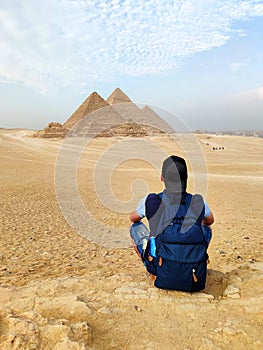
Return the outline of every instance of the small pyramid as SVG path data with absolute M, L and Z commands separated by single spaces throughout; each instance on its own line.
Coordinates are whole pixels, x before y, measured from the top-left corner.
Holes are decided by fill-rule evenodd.
M 67 133 L 67 129 L 62 126 L 63 125 L 57 122 L 51 122 L 42 130 L 38 130 L 33 136 L 33 137 L 50 138 L 63 138 L 65 137 Z
M 64 128 L 68 128 L 69 129 L 71 128 L 90 113 L 91 113 L 99 109 L 109 106 L 108 102 L 107 102 L 96 92 L 92 92 L 88 97 L 80 106 L 71 116 L 63 125 Z
M 107 99 L 106 101 L 111 105 L 122 103 L 127 103 L 131 102 L 131 101 L 127 95 L 119 88 L 116 88 L 112 93 Z

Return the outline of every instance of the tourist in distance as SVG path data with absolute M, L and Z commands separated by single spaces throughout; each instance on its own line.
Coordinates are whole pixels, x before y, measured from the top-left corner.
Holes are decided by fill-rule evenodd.
M 205 288 L 208 258 L 207 249 L 211 238 L 212 232 L 210 226 L 214 221 L 214 216 L 207 203 L 203 200 L 202 196 L 197 194 L 193 195 L 186 192 L 188 175 L 186 162 L 183 158 L 173 155 L 164 160 L 162 167 L 161 181 L 164 182 L 165 187 L 164 191 L 158 194 L 152 193 L 148 194 L 141 200 L 136 209 L 130 215 L 131 224 L 130 233 L 136 251 L 142 260 L 147 270 L 153 277 L 155 286 L 159 288 L 192 292 L 199 291 Z M 149 224 L 149 230 L 141 221 L 145 216 Z

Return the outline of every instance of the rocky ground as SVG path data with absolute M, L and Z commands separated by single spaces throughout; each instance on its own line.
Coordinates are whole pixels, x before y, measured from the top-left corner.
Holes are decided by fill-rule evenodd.
M 33 131 L 15 130 L 0 130 L 1 181 L 0 312 L 0 349 L 38 349 L 42 350 L 91 349 L 235 349 L 263 349 L 262 326 L 263 320 L 262 303 L 263 273 L 262 250 L 262 207 L 263 183 L 262 156 L 263 144 L 261 139 L 229 136 L 198 135 L 199 144 L 207 159 L 209 187 L 206 197 L 215 215 L 214 235 L 209 250 L 211 262 L 209 266 L 207 286 L 203 292 L 192 294 L 154 289 L 151 278 L 147 275 L 131 246 L 120 248 L 100 245 L 81 236 L 67 223 L 58 204 L 54 187 L 54 169 L 61 140 L 41 140 L 32 138 Z M 96 197 L 96 191 L 92 190 L 91 169 L 102 153 L 121 139 L 96 139 L 79 164 L 79 192 L 88 211 L 105 224 L 125 229 L 129 226 L 128 213 L 114 213 L 104 207 Z M 146 162 L 130 160 L 118 172 L 118 167 L 111 177 L 113 190 L 123 202 L 130 196 L 130 184 L 137 176 L 147 179 L 149 190 L 162 190 L 158 175 Z M 182 150 L 168 138 L 159 136 L 147 139 L 151 143 L 158 144 L 168 152 L 181 154 Z M 224 145 L 224 151 L 213 151 L 212 145 Z M 193 188 L 192 178 L 190 174 L 189 189 Z

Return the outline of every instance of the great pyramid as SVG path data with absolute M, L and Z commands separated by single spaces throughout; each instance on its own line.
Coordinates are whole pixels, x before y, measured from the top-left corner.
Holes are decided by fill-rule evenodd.
M 71 128 L 90 113 L 91 113 L 99 109 L 109 106 L 109 104 L 96 92 L 92 92 L 88 97 L 79 107 L 63 125 L 63 127 L 69 129 Z
M 107 99 L 106 101 L 111 105 L 122 103 L 127 103 L 131 102 L 131 101 L 127 95 L 119 88 L 116 88 L 112 93 Z

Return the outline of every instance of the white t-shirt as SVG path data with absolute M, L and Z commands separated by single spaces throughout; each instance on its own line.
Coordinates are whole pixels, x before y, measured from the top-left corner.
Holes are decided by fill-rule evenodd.
M 143 218 L 145 217 L 145 213 L 146 211 L 145 206 L 146 200 L 148 196 L 148 194 L 142 198 L 138 205 L 136 209 L 137 214 L 141 217 L 139 218 Z M 204 217 L 206 218 L 210 215 L 211 211 L 206 201 L 204 201 Z

